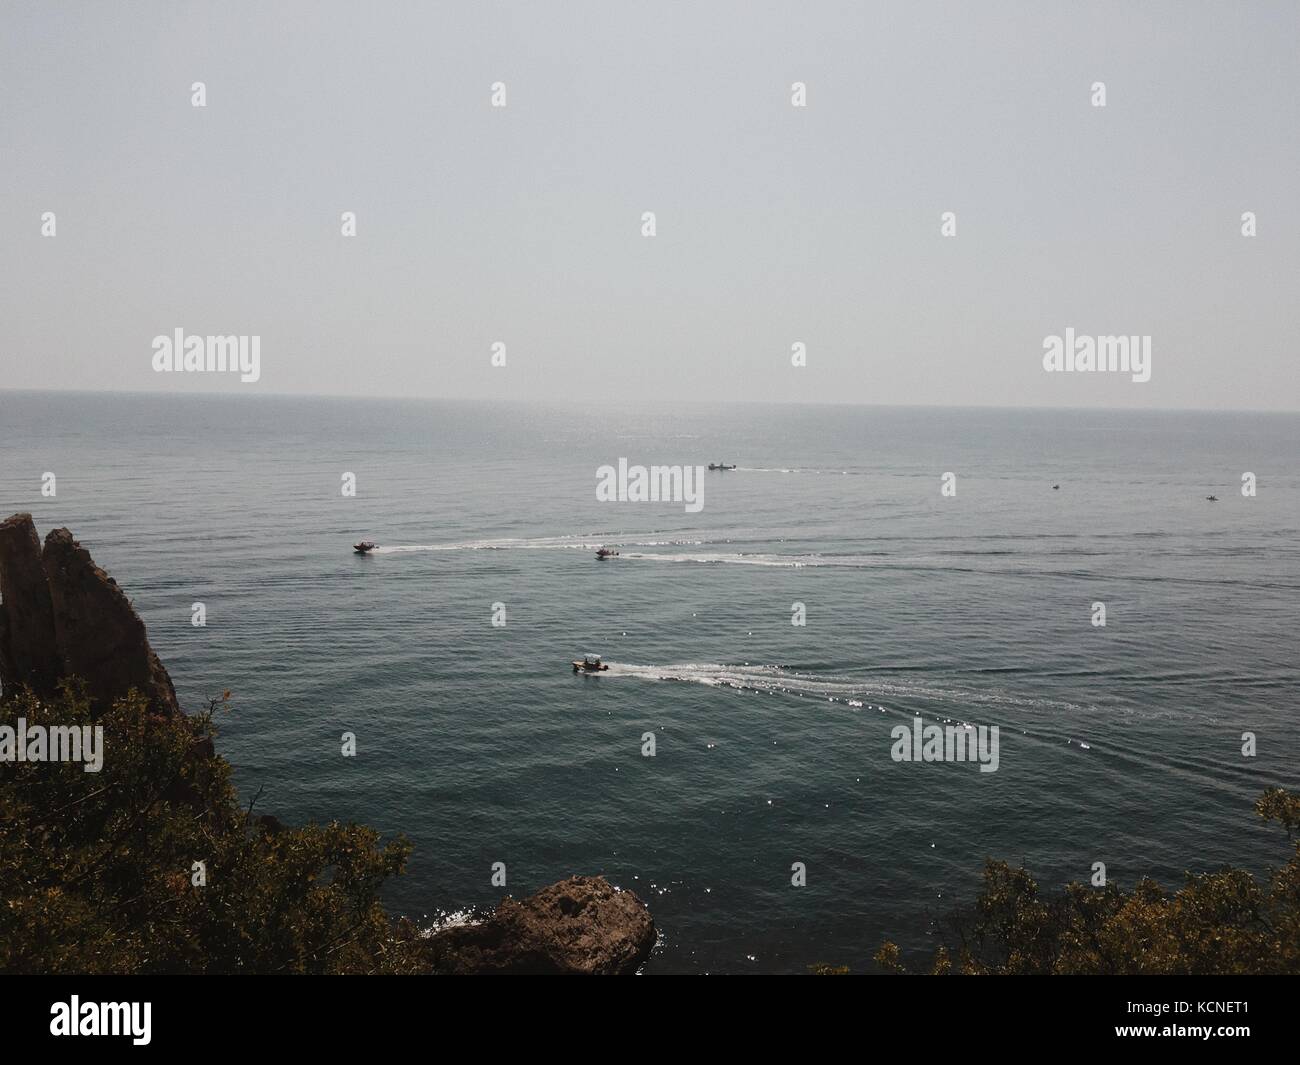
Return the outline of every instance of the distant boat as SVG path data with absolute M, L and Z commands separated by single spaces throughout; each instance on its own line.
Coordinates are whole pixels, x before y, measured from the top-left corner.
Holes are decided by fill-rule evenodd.
M 378 546 L 374 541 L 364 540 L 354 544 L 354 549 L 356 553 L 363 555 L 367 554 Z
M 599 655 L 586 654 L 581 660 L 575 660 L 571 662 L 574 673 L 595 673 L 608 670 L 609 666 L 603 663 Z
M 718 463 L 711 463 L 707 466 L 709 470 L 734 470 L 738 467 L 734 464 Z
M 1052 487 L 1053 490 L 1059 490 L 1060 486 L 1059 484 L 1054 484 Z
M 618 557 L 619 553 L 618 551 L 602 547 L 596 550 L 596 558 L 599 560 L 604 560 L 614 557 Z
M 1218 501 L 1218 497 L 1214 495 L 1210 495 L 1204 498 L 1208 501 Z

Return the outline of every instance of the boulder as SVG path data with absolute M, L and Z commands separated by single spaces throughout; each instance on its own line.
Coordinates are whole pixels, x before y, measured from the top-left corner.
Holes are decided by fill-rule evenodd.
M 656 940 L 655 926 L 646 906 L 634 893 L 613 887 L 603 877 L 575 876 L 544 888 L 523 900 L 505 898 L 491 915 L 476 923 L 450 927 L 434 933 L 428 942 L 434 971 L 455 974 L 549 974 L 614 975 L 635 973 L 649 956 Z

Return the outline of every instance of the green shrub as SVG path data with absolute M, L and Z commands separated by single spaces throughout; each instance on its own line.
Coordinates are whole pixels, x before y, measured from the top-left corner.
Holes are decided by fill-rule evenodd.
M 949 917 L 946 930 L 955 943 L 939 949 L 931 972 L 977 974 L 1300 974 L 1300 842 L 1288 861 L 1263 884 L 1244 871 L 1231 867 L 1187 877 L 1182 888 L 1170 894 L 1149 878 L 1140 879 L 1130 894 L 1111 884 L 1099 889 L 1072 882 L 1056 897 L 1044 897 L 1028 872 L 999 861 L 986 862 L 981 891 L 972 908 Z M 1256 812 L 1267 821 L 1279 821 L 1291 839 L 1300 823 L 1300 798 L 1274 788 L 1257 801 Z M 879 966 L 890 972 L 905 972 L 898 946 L 887 941 L 874 957 Z
M 79 762 L 0 762 L 0 971 L 27 973 L 285 972 L 289 973 L 410 972 L 419 969 L 418 938 L 407 924 L 395 928 L 377 899 L 385 879 L 402 872 L 411 846 L 401 838 L 382 846 L 374 829 L 336 823 L 287 829 L 238 805 L 226 761 L 212 753 L 214 703 L 200 715 L 163 718 L 148 715 L 144 701 L 133 693 L 94 721 L 105 728 L 103 770 L 87 773 Z M 93 720 L 84 694 L 68 686 L 57 699 L 42 702 L 27 692 L 3 704 L 3 724 L 24 717 L 29 725 L 86 724 Z M 205 863 L 206 886 L 192 883 L 194 862 Z

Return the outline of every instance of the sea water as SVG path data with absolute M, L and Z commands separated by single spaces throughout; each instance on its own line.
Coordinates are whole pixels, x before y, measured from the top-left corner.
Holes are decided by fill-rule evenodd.
M 933 921 L 974 896 L 986 856 L 1026 864 L 1045 888 L 1090 876 L 1097 861 L 1125 889 L 1147 873 L 1174 887 L 1184 873 L 1235 863 L 1261 874 L 1288 856 L 1283 835 L 1251 812 L 1265 786 L 1300 786 L 1300 415 L 763 406 L 538 406 L 310 398 L 0 392 L 0 510 L 31 510 L 41 534 L 65 524 L 129 593 L 188 708 L 231 688 L 233 711 L 219 715 L 219 751 L 233 763 L 240 793 L 287 822 L 351 818 L 414 841 L 408 873 L 385 890 L 390 909 L 426 922 L 578 873 L 600 873 L 646 900 L 663 935 L 647 971 L 796 972 L 820 961 L 863 969 L 886 937 L 918 961 L 934 947 Z M 738 470 L 706 472 L 698 513 L 672 502 L 598 501 L 597 469 L 623 459 L 648 466 L 736 462 Z M 919 716 L 929 725 L 1000 729 L 999 765 L 891 759 L 891 731 Z M 574 675 L 570 659 L 601 653 L 612 668 L 598 677 Z M 492 863 L 506 863 L 507 887 L 492 886 Z M 356 734 L 356 757 L 341 756 L 342 733 Z M 364 537 L 381 544 L 368 558 L 350 548 Z M 1256 735 L 1256 756 L 1242 756 L 1245 732 Z M 621 552 L 606 563 L 593 558 L 601 544 Z M 1241 494 L 1243 473 L 1257 478 L 1256 495 Z

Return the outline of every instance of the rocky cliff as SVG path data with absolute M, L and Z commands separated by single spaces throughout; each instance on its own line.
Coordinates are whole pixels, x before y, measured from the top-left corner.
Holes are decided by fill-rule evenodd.
M 84 679 L 93 707 L 102 709 L 133 687 L 145 695 L 154 714 L 180 713 L 171 679 L 149 644 L 144 625 L 121 590 L 65 528 L 49 532 L 42 552 L 31 515 L 19 513 L 0 523 L 0 684 L 8 695 L 25 685 L 40 695 L 50 695 L 65 676 Z
M 63 670 L 55 639 L 51 600 L 41 557 L 41 546 L 30 514 L 18 514 L 0 523 L 0 683 L 8 694 L 25 684 L 42 696 L 53 691 Z

